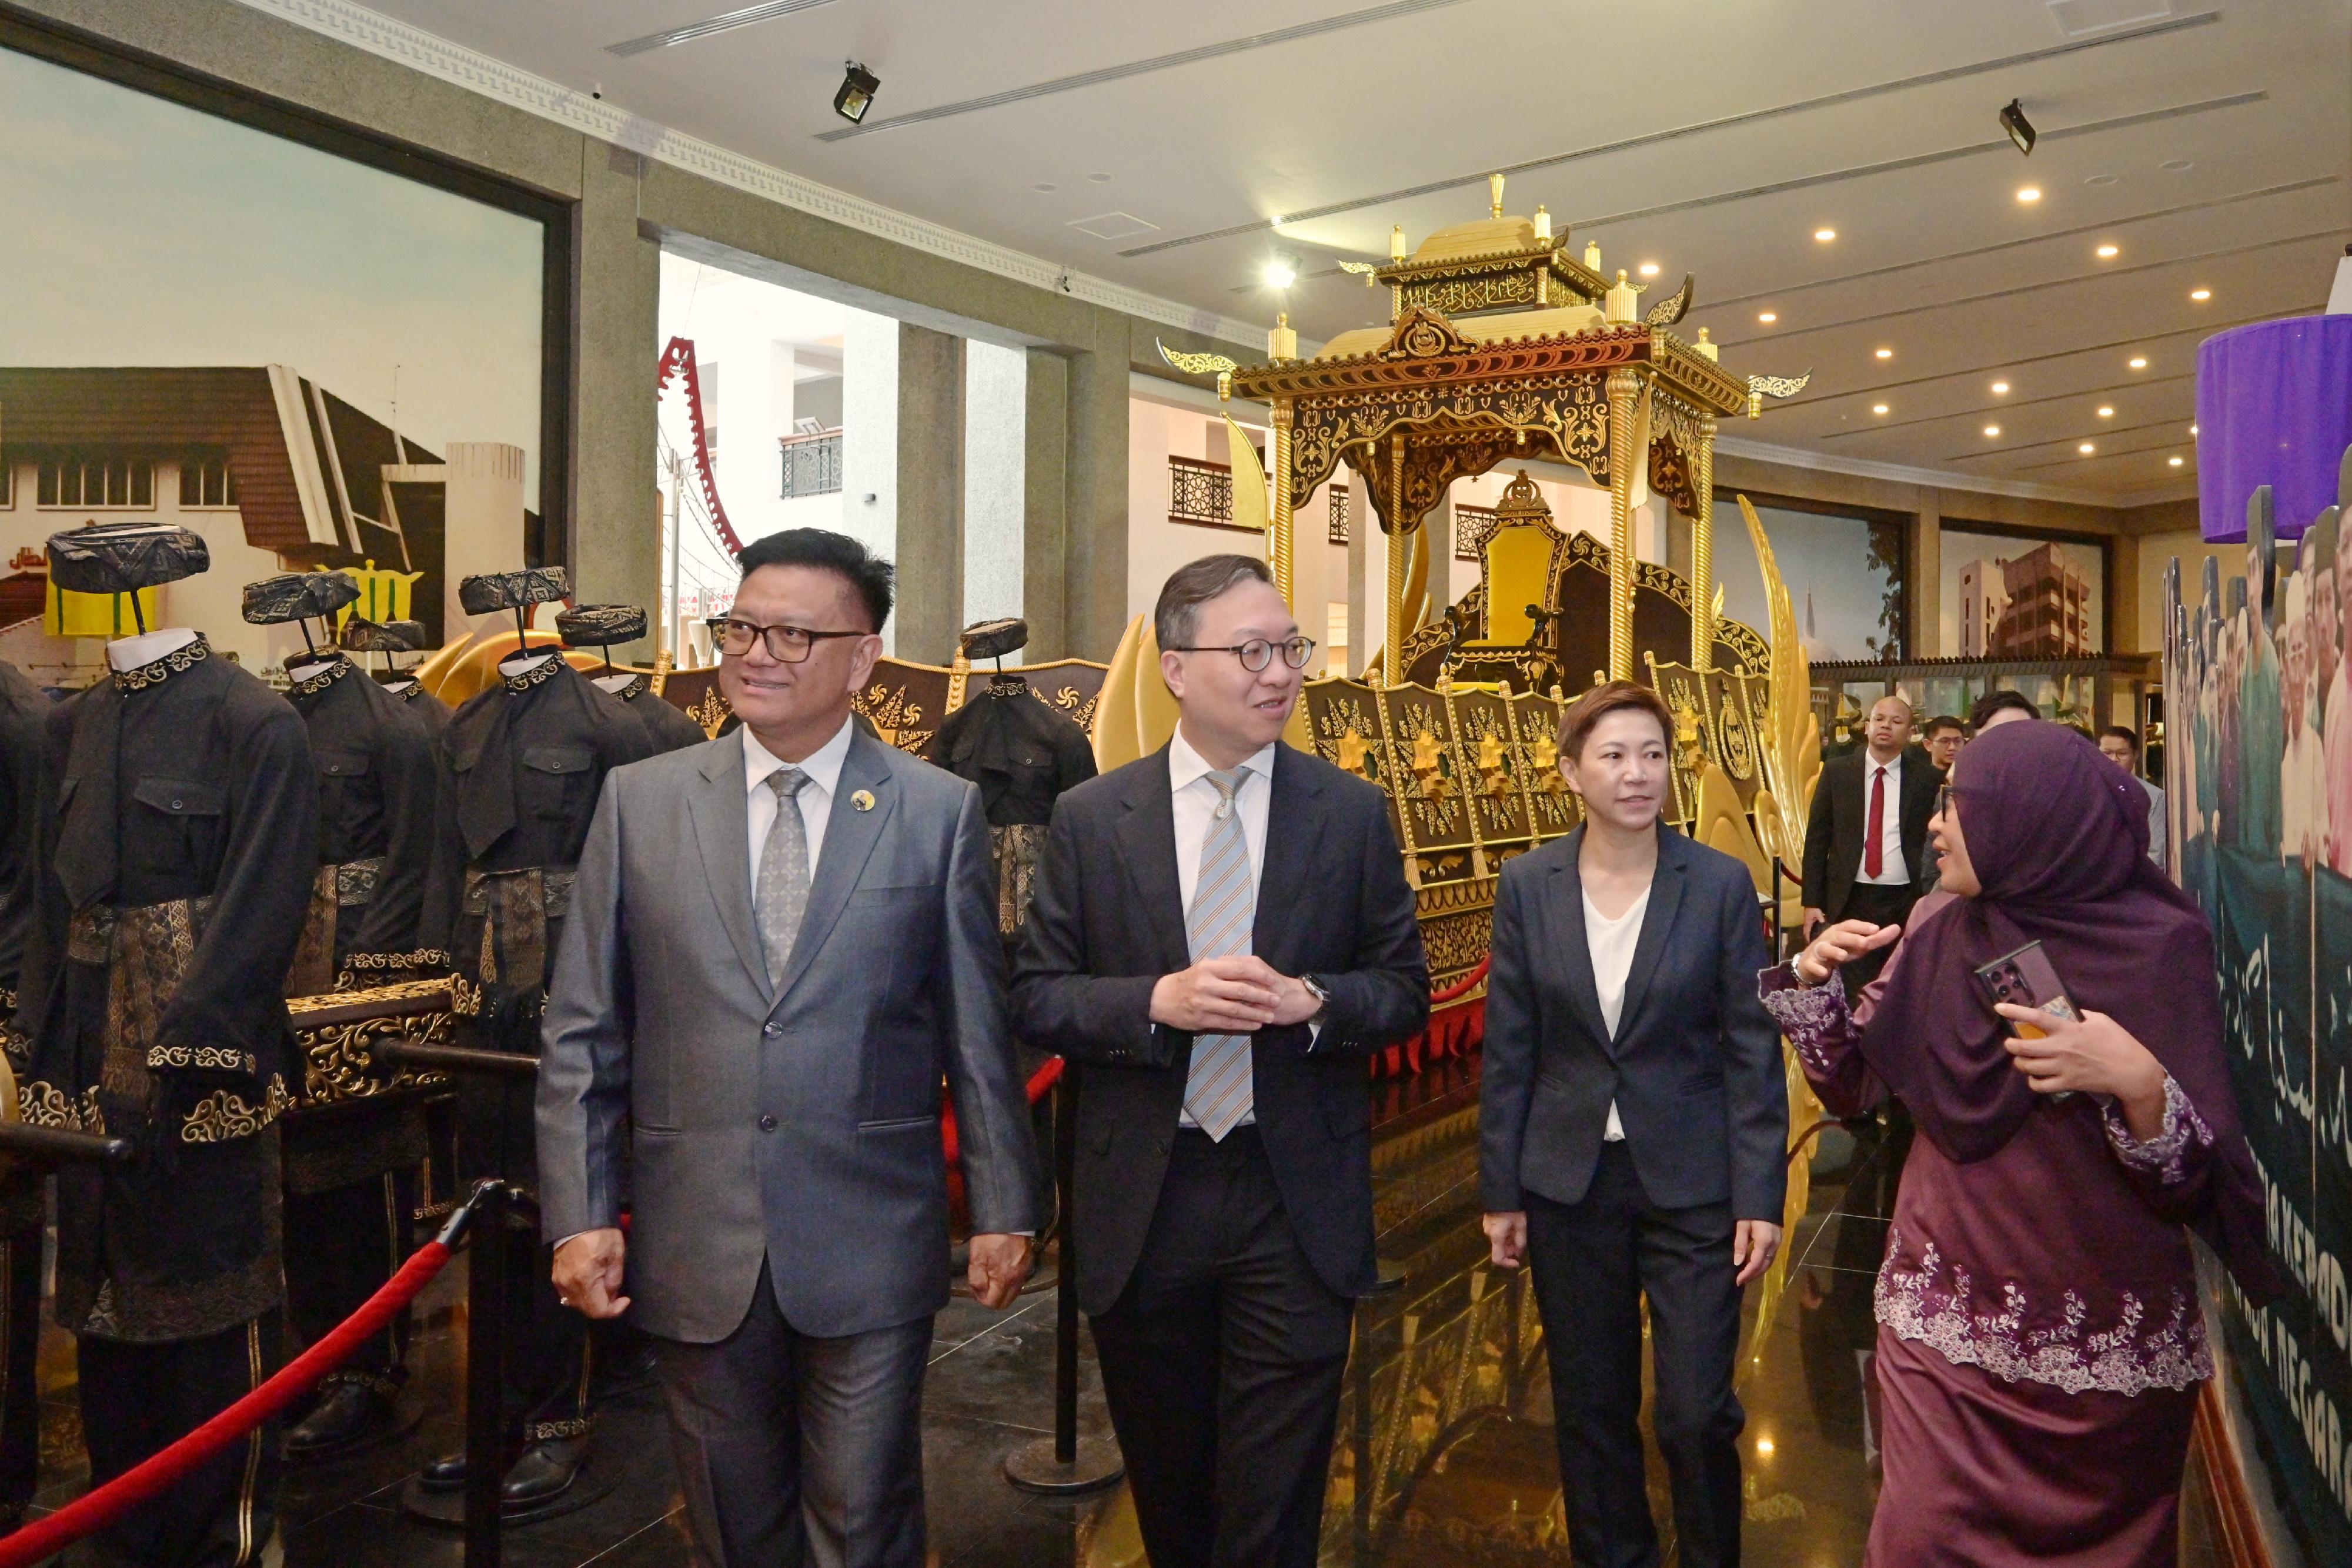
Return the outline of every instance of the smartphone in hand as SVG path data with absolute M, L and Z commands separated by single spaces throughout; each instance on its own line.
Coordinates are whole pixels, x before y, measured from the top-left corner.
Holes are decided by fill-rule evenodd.
M 2080 1021 L 2081 1013 L 2072 1002 L 2040 942 L 2035 940 L 1972 971 L 1990 1004 L 2008 1003 L 2039 1010 L 2069 1021 Z M 2011 1032 L 2021 1039 L 2044 1038 L 2047 1032 L 2025 1022 L 2009 1019 Z M 2070 1098 L 2073 1092 L 2060 1092 L 2050 1096 L 2053 1101 Z

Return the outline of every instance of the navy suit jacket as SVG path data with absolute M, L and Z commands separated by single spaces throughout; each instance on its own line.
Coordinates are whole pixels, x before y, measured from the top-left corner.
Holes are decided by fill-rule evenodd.
M 1605 1030 L 1588 951 L 1579 862 L 1584 829 L 1511 861 L 1500 874 L 1495 913 L 1481 1092 L 1481 1204 L 1488 1213 L 1523 1209 L 1527 1191 L 1568 1205 L 1586 1196 L 1601 1151 L 1610 1103 L 1615 1100 L 1635 1168 L 1650 1201 L 1667 1209 L 1730 1203 L 1734 1218 L 1781 1221 L 1786 1181 L 1787 1092 L 1779 1032 L 1759 999 L 1757 976 L 1769 963 L 1754 882 L 1739 862 L 1661 826 L 1658 863 L 1614 1035 Z

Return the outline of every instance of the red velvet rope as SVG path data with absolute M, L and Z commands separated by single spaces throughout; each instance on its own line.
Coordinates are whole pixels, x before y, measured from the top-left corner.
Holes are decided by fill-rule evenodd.
M 420 1248 L 391 1280 L 352 1315 L 267 1381 L 194 1430 L 140 1464 L 55 1512 L 28 1523 L 0 1541 L 0 1568 L 29 1568 L 73 1542 L 120 1521 L 128 1512 L 176 1484 L 191 1471 L 270 1419 L 351 1355 L 409 1303 L 448 1261 L 451 1251 L 437 1239 Z
M 1432 993 L 1430 1005 L 1436 1007 L 1457 1001 L 1487 977 L 1491 962 L 1491 956 L 1482 958 L 1471 972 L 1454 984 Z

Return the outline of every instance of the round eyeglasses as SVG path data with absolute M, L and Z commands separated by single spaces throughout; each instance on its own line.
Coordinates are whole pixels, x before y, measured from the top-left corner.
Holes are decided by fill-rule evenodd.
M 719 643 L 721 653 L 734 657 L 749 653 L 755 643 L 763 643 L 770 657 L 783 664 L 807 662 L 819 641 L 870 635 L 860 631 L 818 631 L 785 624 L 763 625 L 730 618 L 719 628 Z
M 1176 646 L 1166 648 L 1162 652 L 1223 652 L 1235 654 L 1244 669 L 1253 673 L 1261 673 L 1268 669 L 1277 650 L 1287 667 L 1293 670 L 1303 669 L 1318 644 L 1315 640 L 1299 635 L 1277 643 L 1261 638 L 1255 638 L 1237 644 L 1215 646 Z

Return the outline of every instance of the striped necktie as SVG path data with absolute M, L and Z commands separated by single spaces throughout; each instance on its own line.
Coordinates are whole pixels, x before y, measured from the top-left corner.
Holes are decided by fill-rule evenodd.
M 1192 960 L 1250 953 L 1256 902 L 1248 848 L 1235 800 L 1249 769 L 1239 767 L 1205 775 L 1221 796 L 1202 842 L 1193 901 L 1187 915 L 1187 933 Z M 1183 1106 L 1201 1129 L 1219 1143 L 1251 1112 L 1254 1101 L 1252 1043 L 1248 1035 L 1201 1034 L 1194 1036 Z

